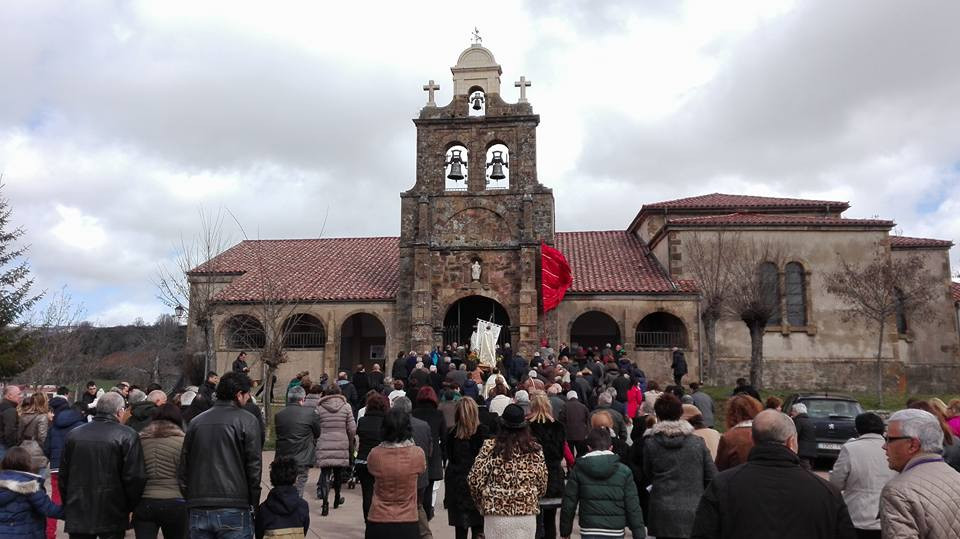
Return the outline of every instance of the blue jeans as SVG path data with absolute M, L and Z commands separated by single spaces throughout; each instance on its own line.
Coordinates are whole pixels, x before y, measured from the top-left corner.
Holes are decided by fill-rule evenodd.
M 189 509 L 189 535 L 191 539 L 250 539 L 254 537 L 254 531 L 251 512 L 247 509 L 231 508 L 221 509 Z

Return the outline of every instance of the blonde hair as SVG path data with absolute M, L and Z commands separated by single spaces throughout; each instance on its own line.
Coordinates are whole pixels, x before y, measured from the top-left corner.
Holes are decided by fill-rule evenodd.
M 959 415 L 960 415 L 960 399 L 952 399 L 949 404 L 947 414 L 945 414 L 949 417 L 953 417 Z
M 455 410 L 455 418 L 454 437 L 458 439 L 465 440 L 471 438 L 476 432 L 479 426 L 479 416 L 477 403 L 471 398 L 461 398 L 457 403 Z
M 49 412 L 48 400 L 45 394 L 41 391 L 36 391 L 28 397 L 23 400 L 18 407 L 18 411 L 21 415 L 26 413 L 45 414 Z
M 541 391 L 534 391 L 530 398 L 530 411 L 526 418 L 532 422 L 540 422 L 545 423 L 555 421 L 552 412 L 552 407 L 546 394 Z
M 942 415 L 947 416 L 948 407 L 940 398 L 934 397 L 929 401 L 932 406 L 938 410 Z
M 593 414 L 590 418 L 591 429 L 596 428 L 603 428 L 614 429 L 614 422 L 611 415 L 607 412 L 602 410 Z

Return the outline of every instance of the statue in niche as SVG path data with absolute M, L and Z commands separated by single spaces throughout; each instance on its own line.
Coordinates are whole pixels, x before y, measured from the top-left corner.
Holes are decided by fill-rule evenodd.
M 482 269 L 481 265 L 479 260 L 474 260 L 471 265 L 471 280 L 474 282 L 479 282 L 481 277 Z

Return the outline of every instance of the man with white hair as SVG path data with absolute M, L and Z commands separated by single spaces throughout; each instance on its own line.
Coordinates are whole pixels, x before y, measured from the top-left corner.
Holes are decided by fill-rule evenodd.
M 732 539 L 739 538 L 766 539 L 854 539 L 856 535 L 850 516 L 839 489 L 802 467 L 796 453 L 798 448 L 796 427 L 788 416 L 776 410 L 764 410 L 753 419 L 752 434 L 755 445 L 751 450 L 747 462 L 717 474 L 702 496 L 696 514 L 692 539 Z
M 22 392 L 19 386 L 13 384 L 9 384 L 4 387 L 2 402 L 0 402 L 0 459 L 2 459 L 8 449 L 19 444 L 19 425 L 18 406 L 23 398 Z
M 801 403 L 796 403 L 791 406 L 789 414 L 793 420 L 797 431 L 798 449 L 798 455 L 803 463 L 812 468 L 817 455 L 817 439 L 816 428 L 812 421 L 808 415 L 808 410 L 805 404 Z
M 943 448 L 943 434 L 939 420 L 927 411 L 906 408 L 890 416 L 885 437 L 885 448 L 889 467 L 901 473 L 885 485 L 881 493 L 880 504 L 881 533 L 883 538 L 908 538 L 943 539 L 960 537 L 960 474 L 945 463 L 942 456 Z

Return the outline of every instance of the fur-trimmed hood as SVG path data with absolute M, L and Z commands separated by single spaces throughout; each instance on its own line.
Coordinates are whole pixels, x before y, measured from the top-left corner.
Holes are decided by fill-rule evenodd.
M 179 426 L 168 420 L 153 420 L 140 432 L 140 439 L 175 437 L 185 437 L 184 431 Z
M 40 485 L 39 481 L 41 477 L 35 474 L 19 471 L 12 471 L 8 470 L 0 473 L 0 489 L 4 489 L 17 494 L 29 495 L 38 491 Z
M 644 437 L 649 436 L 665 447 L 678 447 L 682 444 L 685 437 L 693 434 L 694 430 L 691 424 L 687 421 L 682 419 L 675 421 L 665 421 L 659 422 L 645 432 Z

